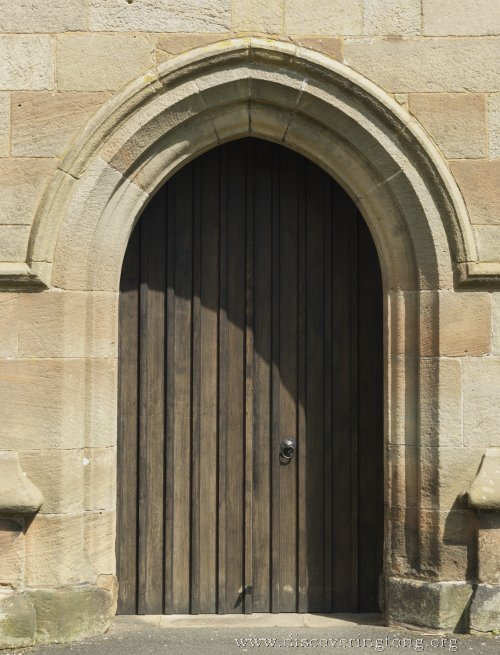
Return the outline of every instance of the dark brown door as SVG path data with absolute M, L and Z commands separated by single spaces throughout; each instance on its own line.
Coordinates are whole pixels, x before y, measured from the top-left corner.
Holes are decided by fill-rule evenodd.
M 312 163 L 281 146 L 247 138 L 216 148 L 183 168 L 156 194 L 133 232 L 124 260 L 120 297 L 118 491 L 117 551 L 120 613 L 188 613 L 377 611 L 377 581 L 382 565 L 383 498 L 382 389 L 382 291 L 377 256 L 369 232 L 351 200 L 332 179 Z

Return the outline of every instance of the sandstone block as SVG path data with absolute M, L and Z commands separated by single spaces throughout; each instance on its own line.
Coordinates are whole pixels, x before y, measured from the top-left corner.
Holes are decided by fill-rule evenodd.
M 34 519 L 26 533 L 26 585 L 31 586 L 56 586 L 72 583 L 76 584 L 89 581 L 94 577 L 84 551 L 84 517 L 80 515 L 71 516 L 38 514 Z
M 0 261 L 5 262 L 19 262 L 25 260 L 30 230 L 30 225 L 0 225 Z
M 17 452 L 10 451 L 0 452 L 0 515 L 34 515 L 39 509 L 43 502 L 43 495 L 33 482 L 21 468 Z
M 488 102 L 488 122 L 489 130 L 488 134 L 489 156 L 491 158 L 500 158 L 500 93 L 493 93 L 489 95 Z
M 283 4 L 281 0 L 233 0 L 232 19 L 232 27 L 234 32 L 245 31 L 252 31 L 272 33 L 277 34 L 282 32 L 283 22 Z
M 116 566 L 115 558 L 116 522 L 116 516 L 114 511 L 106 512 L 87 512 L 85 515 L 85 551 L 89 562 L 96 575 L 107 574 L 114 574 Z
M 0 32 L 62 32 L 72 30 L 85 30 L 87 26 L 85 0 L 35 0 L 18 0 L 14 3 L 4 0 L 0 0 Z
M 10 141 L 10 94 L 5 92 L 0 92 L 0 157 L 5 157 L 9 155 Z
M 432 137 L 447 158 L 477 158 L 486 156 L 486 109 L 485 96 L 480 94 L 423 93 L 425 94 L 409 94 L 409 110 L 422 124 Z
M 160 35 L 156 44 L 158 61 L 162 61 L 170 57 L 192 49 L 211 44 L 225 38 L 225 34 L 216 33 L 214 34 L 172 34 Z
M 51 173 L 55 167 L 55 160 L 50 159 L 20 158 L 18 159 L 0 159 L 0 186 L 2 190 L 0 197 L 0 223 L 12 225 L 16 224 L 23 225 L 31 224 L 36 207 Z
M 423 292 L 420 296 L 420 309 L 421 319 L 423 323 L 431 324 L 431 313 L 438 311 L 438 335 L 422 331 L 421 349 L 423 355 L 442 355 L 447 356 L 478 355 L 489 354 L 491 347 L 491 312 L 490 295 L 486 293 L 469 292 L 461 293 L 443 291 L 438 293 L 432 292 Z
M 84 456 L 83 450 L 75 449 L 68 449 L 60 450 L 53 449 L 44 451 L 39 450 L 29 451 L 21 451 L 19 455 L 21 466 L 33 483 L 43 492 L 44 502 L 41 509 L 41 513 L 52 514 L 74 513 L 83 511 L 83 497 Z
M 478 545 L 478 577 L 480 582 L 491 584 L 500 584 L 500 517 L 498 511 L 490 512 L 481 512 L 479 518 Z
M 483 448 L 500 446 L 500 359 L 493 357 L 485 358 L 472 358 L 464 360 L 463 365 L 464 439 L 464 443 L 471 447 Z
M 492 331 L 493 335 L 492 338 L 493 342 L 492 346 L 492 350 L 494 354 L 500 354 L 500 293 L 498 292 L 492 294 Z
M 175 4 L 168 0 L 135 0 L 126 4 L 120 0 L 90 0 L 89 6 L 90 16 L 90 29 L 97 31 L 120 31 L 193 32 L 223 32 L 229 30 L 231 18 L 231 0 L 176 0 Z
M 148 70 L 153 64 L 153 42 L 147 35 L 129 34 L 63 34 L 57 38 L 57 85 L 60 90 L 89 91 L 115 90 Z
M 85 450 L 84 470 L 85 474 L 85 510 L 89 511 L 102 510 L 114 510 L 116 505 L 116 447 L 108 447 L 106 448 L 89 448 Z
M 497 632 L 500 624 L 500 585 L 478 584 L 470 608 L 470 631 L 473 633 Z
M 430 358 L 421 360 L 420 367 L 421 396 L 420 401 L 420 421 L 423 438 L 421 444 L 423 446 L 461 446 L 463 442 L 462 429 L 462 397 L 461 364 L 459 359 Z
M 15 357 L 17 353 L 17 331 L 12 327 L 14 323 L 16 314 L 16 300 L 19 294 L 5 292 L 0 294 L 0 358 L 6 358 Z
M 454 161 L 451 165 L 452 171 L 463 195 L 473 224 L 481 225 L 488 224 L 500 224 L 500 159 L 489 161 Z
M 347 38 L 344 42 L 344 62 L 366 76 L 389 92 L 397 93 L 406 92 L 462 91 L 477 92 L 485 92 L 500 88 L 500 69 L 497 64 L 500 39 L 496 38 L 452 39 L 442 38 L 412 39 L 366 38 Z
M 302 0 L 288 0 L 285 4 L 285 32 L 289 34 L 326 35 L 353 35 L 362 33 L 362 22 L 363 0 L 353 0 L 347 3 L 340 0 L 318 0 L 305 6 Z
M 420 0 L 364 0 L 364 26 L 363 33 L 367 35 L 412 35 L 420 33 L 421 25 L 421 7 Z
M 0 551 L 2 555 L 0 559 L 0 585 L 8 585 L 17 586 L 22 584 L 24 576 L 25 548 L 23 526 L 20 522 L 13 520 L 0 519 Z M 0 629 L 0 644 L 1 642 L 1 627 Z
M 71 359 L 58 359 L 19 360 L 0 360 L 0 402 L 2 406 L 2 420 L 0 424 L 0 449 L 31 450 L 50 448 L 77 448 L 83 446 L 84 439 L 89 446 L 113 444 L 116 438 L 116 361 L 107 359 Z
M 500 262 L 500 225 L 485 225 L 483 226 L 476 226 L 474 229 L 479 257 L 482 262 Z
M 26 594 L 18 593 L 13 593 L 9 590 L 0 590 L 0 648 L 19 648 L 33 645 L 34 641 L 36 621 L 35 612 L 32 602 Z
M 51 39 L 48 35 L 10 35 L 2 34 L 0 38 L 0 89 L 14 90 L 29 89 L 53 89 L 53 81 L 54 66 Z
M 423 34 L 428 35 L 448 35 L 452 36 L 495 35 L 500 34 L 500 3 L 489 0 L 462 0 L 458 2 L 454 0 L 422 0 L 423 18 Z
M 339 61 L 342 61 L 342 43 L 341 38 L 324 36 L 325 37 L 302 37 L 293 35 L 291 38 L 296 44 L 310 49 L 319 51 Z
M 110 96 L 106 93 L 50 92 L 19 92 L 12 95 L 12 155 L 22 157 L 48 157 L 62 155 L 68 147 L 72 139 L 88 120 Z

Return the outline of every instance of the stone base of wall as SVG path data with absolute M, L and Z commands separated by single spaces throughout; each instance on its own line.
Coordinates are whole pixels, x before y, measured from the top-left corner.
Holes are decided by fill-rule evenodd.
M 16 648 L 30 646 L 40 643 L 64 643 L 100 634 L 107 630 L 116 612 L 116 583 L 113 576 L 101 576 L 97 585 L 83 585 L 67 586 L 56 589 L 27 590 L 22 592 L 6 591 L 0 592 L 0 648 Z
M 470 607 L 470 633 L 476 633 L 495 632 L 500 631 L 500 584 L 477 584 Z
M 450 581 L 428 582 L 420 580 L 389 577 L 386 581 L 386 617 L 389 625 L 398 625 L 404 624 L 454 632 L 469 632 L 469 609 L 473 592 L 473 584 L 466 582 Z

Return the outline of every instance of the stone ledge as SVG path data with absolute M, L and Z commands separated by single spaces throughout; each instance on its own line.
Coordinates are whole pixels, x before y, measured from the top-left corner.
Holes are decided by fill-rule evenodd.
M 434 629 L 456 632 L 466 632 L 468 625 L 468 610 L 473 591 L 473 584 L 463 581 L 444 581 L 430 582 L 421 580 L 390 577 L 386 581 L 386 594 L 387 620 L 389 625 L 403 625 L 421 626 Z
M 472 483 L 468 493 L 469 505 L 478 510 L 500 510 L 500 448 L 487 448 L 482 460 L 478 473 Z
M 10 452 L 0 453 L 0 515 L 14 515 L 19 516 L 27 514 L 35 514 L 40 508 L 43 502 L 43 495 L 22 470 L 19 462 L 19 458 L 17 453 Z
M 27 263 L 0 263 L 0 291 L 20 290 L 41 290 L 48 287 L 35 272 L 31 268 Z

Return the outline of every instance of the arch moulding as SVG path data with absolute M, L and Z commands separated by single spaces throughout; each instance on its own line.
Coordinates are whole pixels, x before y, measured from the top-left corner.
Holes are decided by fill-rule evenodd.
M 386 456 L 385 581 L 393 591 L 387 607 L 391 619 L 414 624 L 420 616 L 416 603 L 430 607 L 425 623 L 433 627 L 454 627 L 470 597 L 470 586 L 465 580 L 441 582 L 439 525 L 429 521 L 425 508 L 436 507 L 437 458 L 421 462 L 422 447 L 437 447 L 454 418 L 440 408 L 448 402 L 439 382 L 442 376 L 435 346 L 439 327 L 438 307 L 432 292 L 452 289 L 457 285 L 500 279 L 500 269 L 479 263 L 469 218 L 457 187 L 442 157 L 416 121 L 382 90 L 345 66 L 315 52 L 291 44 L 255 38 L 242 38 L 201 48 L 172 59 L 141 77 L 109 102 L 95 116 L 60 165 L 39 207 L 30 242 L 27 262 L 3 274 L 14 284 L 42 284 L 52 289 L 118 292 L 123 256 L 132 228 L 155 191 L 184 164 L 220 143 L 250 135 L 278 142 L 308 157 L 335 178 L 353 198 L 371 230 L 380 259 L 384 285 L 385 325 L 385 430 Z M 88 397 L 99 398 L 99 389 L 86 389 Z M 442 606 L 449 606 L 452 593 L 454 612 L 443 613 Z

